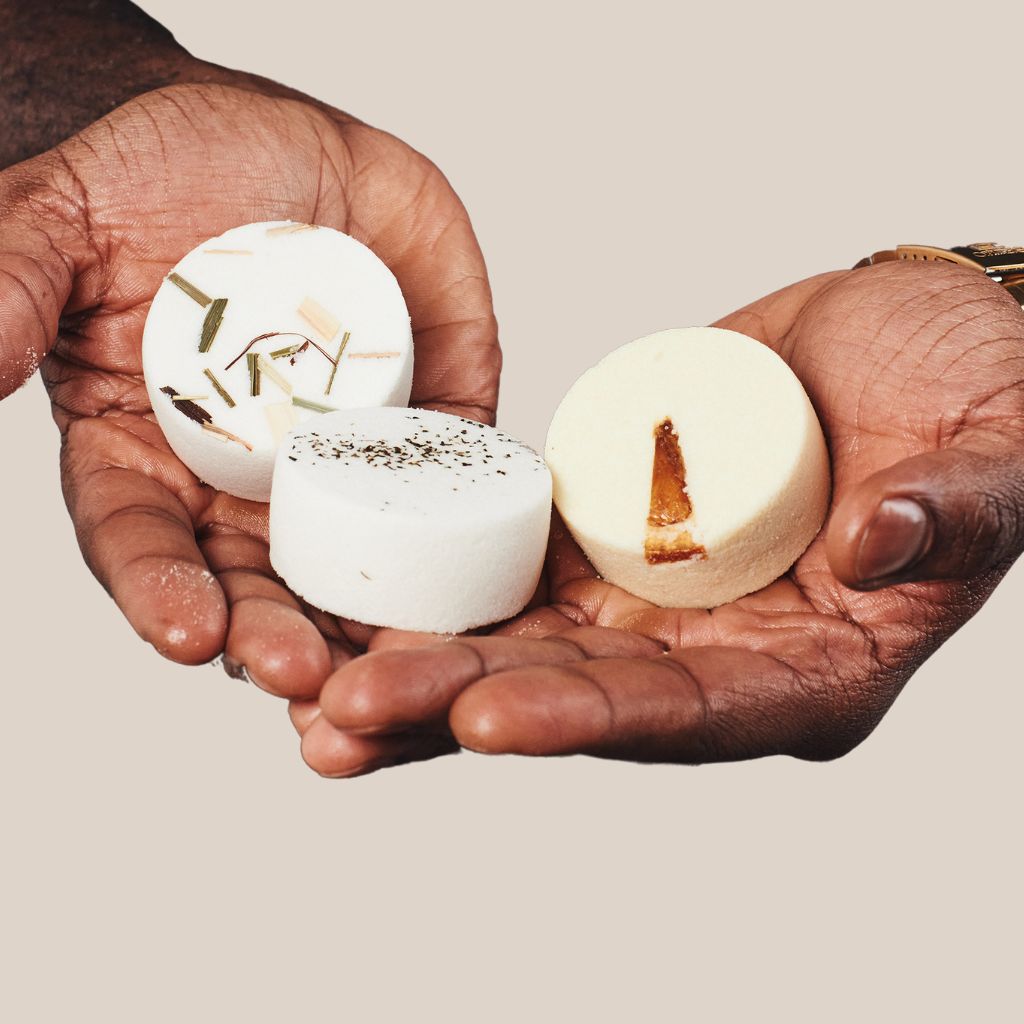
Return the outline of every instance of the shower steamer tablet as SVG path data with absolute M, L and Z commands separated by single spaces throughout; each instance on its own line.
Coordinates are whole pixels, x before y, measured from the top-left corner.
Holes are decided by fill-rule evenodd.
M 409 313 L 395 276 L 370 249 L 343 233 L 328 228 L 290 222 L 245 224 L 201 245 L 185 256 L 165 279 L 153 300 L 143 335 L 143 367 L 152 408 L 173 451 L 202 481 L 238 497 L 268 501 L 275 455 L 283 436 L 321 413 L 347 407 L 408 404 L 412 377 L 413 349 Z
M 544 559 L 550 520 L 552 479 L 540 455 L 501 431 L 459 417 L 417 409 L 378 408 L 344 411 L 321 417 L 290 436 L 277 455 L 270 515 L 270 554 L 272 565 L 295 593 L 323 610 L 364 623 L 420 631 L 454 633 L 505 619 L 521 611 L 535 592 Z
M 604 578 L 643 599 L 665 607 L 712 608 L 762 588 L 784 574 L 818 534 L 830 499 L 830 468 L 826 446 L 814 410 L 798 379 L 774 351 L 743 335 L 714 327 L 667 330 L 631 343 L 611 353 L 574 383 L 555 414 L 547 437 L 546 458 L 554 480 L 554 502 L 576 540 Z

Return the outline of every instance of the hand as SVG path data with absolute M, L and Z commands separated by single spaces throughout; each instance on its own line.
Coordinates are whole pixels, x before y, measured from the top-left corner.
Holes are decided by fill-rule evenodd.
M 703 762 L 783 754 L 822 760 L 846 753 L 871 733 L 916 667 L 979 608 L 1024 545 L 1024 314 L 1004 291 L 974 271 L 934 264 L 890 264 L 814 278 L 763 299 L 720 323 L 770 344 L 804 381 L 829 440 L 835 477 L 832 507 L 826 528 L 786 576 L 764 590 L 712 611 L 657 608 L 599 579 L 557 522 L 547 567 L 551 605 L 526 614 L 489 637 L 460 638 L 446 644 L 369 654 L 342 667 L 329 679 L 317 707 L 307 702 L 293 710 L 308 764 L 325 775 L 352 775 L 432 750 L 414 745 L 449 734 L 462 746 L 483 752 L 540 755 L 580 753 L 642 761 Z
M 175 86 L 134 100 L 52 151 L 0 174 L 0 398 L 26 382 L 40 364 L 63 441 L 61 463 L 65 494 L 85 558 L 138 633 L 166 656 L 182 663 L 203 663 L 224 651 L 228 667 L 244 666 L 264 688 L 291 696 L 316 694 L 331 668 L 367 642 L 373 631 L 306 608 L 275 579 L 268 562 L 267 506 L 234 498 L 201 484 L 170 451 L 152 415 L 142 377 L 141 334 L 149 303 L 170 266 L 202 240 L 244 222 L 275 219 L 315 222 L 347 231 L 371 247 L 396 274 L 410 308 L 415 344 L 413 403 L 490 421 L 495 409 L 500 358 L 486 270 L 465 210 L 442 175 L 429 161 L 393 137 L 320 105 L 223 86 Z

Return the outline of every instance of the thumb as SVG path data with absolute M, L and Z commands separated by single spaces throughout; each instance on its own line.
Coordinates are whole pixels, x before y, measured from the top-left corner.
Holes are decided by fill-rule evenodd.
M 828 528 L 827 545 L 828 560 L 836 577 L 850 587 L 865 590 L 906 582 L 966 579 L 1018 557 L 1024 547 L 1024 447 L 1007 440 L 996 445 L 986 442 L 975 449 L 953 448 L 911 457 L 870 476 L 841 501 Z
M 0 173 L 0 399 L 9 396 L 32 377 L 56 339 L 60 315 L 70 296 L 84 235 L 72 226 L 79 217 L 77 206 L 58 185 L 51 159 L 43 156 Z

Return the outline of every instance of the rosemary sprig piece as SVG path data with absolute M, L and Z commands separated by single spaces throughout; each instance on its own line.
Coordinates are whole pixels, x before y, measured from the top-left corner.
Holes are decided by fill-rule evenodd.
M 219 395 L 225 402 L 229 408 L 235 407 L 236 402 L 219 381 L 210 369 L 204 369 L 204 374 L 209 380 Z
M 212 301 L 209 307 L 202 326 L 199 349 L 200 353 L 206 353 L 210 348 L 222 323 L 228 300 L 224 298 L 219 298 Z
M 329 377 L 325 391 L 325 395 L 329 395 L 331 392 L 340 361 L 350 338 L 350 332 L 346 331 L 343 337 Z
M 172 272 L 167 275 L 167 280 L 178 287 L 182 291 L 201 306 L 205 307 L 210 305 L 212 300 L 196 286 L 175 272 Z
M 292 405 L 314 412 L 325 413 L 337 411 L 338 409 L 292 395 Z

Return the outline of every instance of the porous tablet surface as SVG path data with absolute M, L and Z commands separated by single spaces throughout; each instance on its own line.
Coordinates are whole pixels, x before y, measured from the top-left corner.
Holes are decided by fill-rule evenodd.
M 542 567 L 550 524 L 551 478 L 541 456 L 499 430 L 459 417 L 417 409 L 378 408 L 337 412 L 323 417 L 292 433 L 277 455 L 270 515 L 271 563 L 292 590 L 317 608 L 368 624 L 421 631 L 454 633 L 506 619 L 520 611 L 534 594 Z
M 268 222 L 240 226 L 204 243 L 185 256 L 161 284 L 148 314 L 143 337 L 143 365 L 147 389 L 156 417 L 176 455 L 203 481 L 228 493 L 254 500 L 268 500 L 276 450 L 286 433 L 327 410 L 376 405 L 401 406 L 408 404 L 413 370 L 413 347 L 409 313 L 395 276 L 368 247 L 334 229 L 290 222 Z
M 603 577 L 635 595 L 662 606 L 712 608 L 760 589 L 784 574 L 818 534 L 830 495 L 830 468 L 826 445 L 815 412 L 797 377 L 774 351 L 739 333 L 713 328 L 666 330 L 618 348 L 581 376 L 567 393 L 550 424 L 545 453 L 554 481 L 554 503 L 577 541 Z

